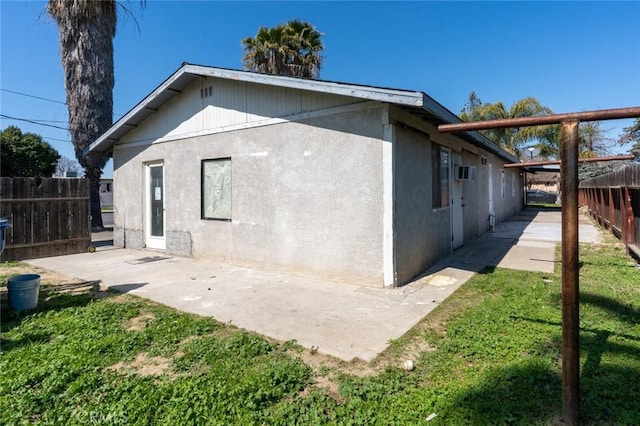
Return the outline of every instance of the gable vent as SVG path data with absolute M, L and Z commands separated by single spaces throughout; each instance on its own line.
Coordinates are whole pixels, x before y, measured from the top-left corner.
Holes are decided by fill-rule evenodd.
M 200 92 L 201 98 L 204 98 L 212 96 L 213 90 L 212 91 L 212 86 L 208 86 L 210 87 L 201 88 Z

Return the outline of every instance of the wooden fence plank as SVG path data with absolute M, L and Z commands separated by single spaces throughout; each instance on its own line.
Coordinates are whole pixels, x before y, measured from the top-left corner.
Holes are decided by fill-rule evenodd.
M 610 173 L 580 182 L 580 191 L 587 200 L 594 189 L 597 194 L 602 194 L 602 203 L 599 208 L 597 200 L 594 207 L 591 203 L 587 203 L 591 213 L 600 223 L 608 223 L 611 230 L 627 247 L 629 253 L 640 259 L 640 163 L 635 162 L 624 166 Z
M 88 223 L 89 201 L 88 183 L 85 179 L 31 178 L 0 178 L 0 216 L 10 220 L 11 226 L 7 231 L 6 247 L 2 254 L 2 260 L 19 260 L 85 252 L 92 242 Z

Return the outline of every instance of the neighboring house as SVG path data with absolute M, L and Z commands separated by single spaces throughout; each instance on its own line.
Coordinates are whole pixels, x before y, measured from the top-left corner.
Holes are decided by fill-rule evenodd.
M 99 191 L 101 207 L 113 207 L 113 179 L 107 178 L 100 178 L 100 186 Z
M 556 194 L 558 193 L 558 187 L 560 180 L 560 174 L 559 170 L 557 171 L 538 171 L 535 173 L 527 173 L 527 185 L 528 189 L 545 191 Z
M 114 240 L 116 247 L 160 249 L 170 254 L 214 259 L 375 286 L 397 286 L 407 282 L 466 241 L 477 237 L 524 206 L 522 172 L 502 165 L 519 161 L 478 133 L 440 134 L 435 127 L 440 123 L 460 122 L 459 118 L 422 92 L 295 78 L 185 64 L 103 134 L 87 150 L 92 154 L 113 155 L 116 186 Z

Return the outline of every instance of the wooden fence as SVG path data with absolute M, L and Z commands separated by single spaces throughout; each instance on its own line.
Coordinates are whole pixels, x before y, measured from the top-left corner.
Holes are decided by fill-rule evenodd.
M 91 244 L 89 198 L 89 183 L 86 179 L 56 178 L 13 178 L 1 177 L 0 182 L 0 217 L 10 220 L 11 227 L 5 232 L 6 246 L 1 257 L 2 261 L 45 257 L 86 252 Z
M 588 207 L 591 215 L 598 221 L 601 226 L 608 228 L 623 242 L 631 254 L 640 260 L 640 163 L 634 163 L 625 166 L 613 172 L 582 181 L 579 186 L 580 203 Z

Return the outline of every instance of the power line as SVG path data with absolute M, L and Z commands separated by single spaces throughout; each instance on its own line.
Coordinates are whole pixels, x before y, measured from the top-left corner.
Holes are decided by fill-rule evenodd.
M 8 89 L 4 89 L 0 88 L 0 91 L 2 91 L 27 97 L 33 98 L 50 102 L 66 105 L 66 102 L 62 102 L 57 100 L 50 99 L 38 96 L 28 94 L 20 92 L 14 91 Z
M 33 98 L 46 101 L 60 104 L 65 105 L 67 105 L 66 102 L 55 100 L 37 96 L 11 90 L 7 89 L 0 88 L 0 91 L 2 91 L 27 97 Z M 123 115 L 124 114 L 112 113 L 115 116 L 122 117 Z M 38 120 L 41 121 L 46 121 L 44 120 Z
M 68 128 L 54 125 L 52 124 L 41 123 L 33 120 L 27 119 L 8 116 L 4 114 L 0 114 L 0 117 L 12 120 L 21 121 L 43 126 L 55 128 L 67 131 L 71 131 Z
M 8 116 L 4 114 L 0 114 L 0 119 L 7 119 L 26 122 L 42 126 L 50 127 L 67 131 L 71 131 L 67 128 L 38 122 L 38 120 L 33 120 Z M 71 143 L 73 142 L 69 140 L 47 137 L 40 135 L 43 139 L 47 139 L 62 142 Z M 46 120 L 41 120 L 44 121 Z
M 36 119 L 29 119 L 37 122 L 46 123 L 62 123 L 67 124 L 70 123 L 66 120 L 54 120 Z
M 73 143 L 69 140 L 67 140 L 55 138 L 44 136 L 41 135 L 42 138 L 46 140 L 51 140 L 55 141 L 64 142 L 72 144 Z

